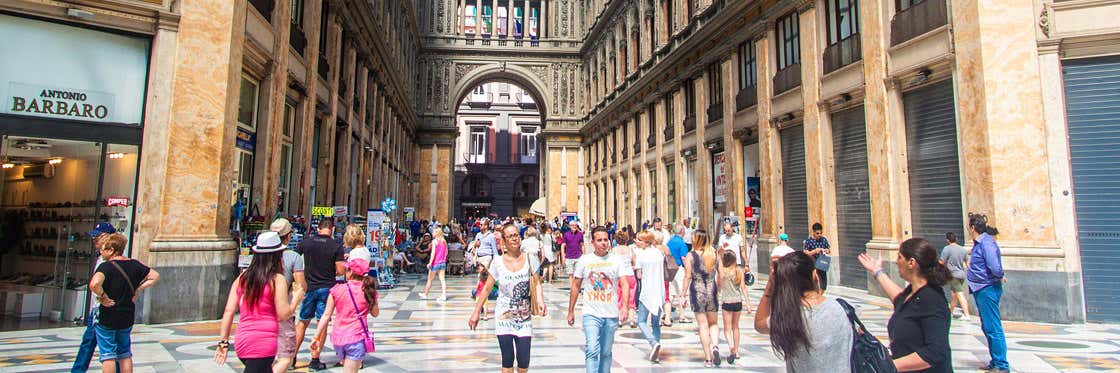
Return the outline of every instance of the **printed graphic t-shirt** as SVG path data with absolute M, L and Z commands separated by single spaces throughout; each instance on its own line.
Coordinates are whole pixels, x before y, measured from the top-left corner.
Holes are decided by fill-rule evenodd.
M 516 272 L 506 268 L 503 257 L 496 257 L 488 271 L 495 277 L 495 283 L 499 290 L 494 309 L 495 335 L 510 335 L 518 337 L 532 337 L 532 331 L 530 299 L 530 276 L 539 268 L 540 264 L 536 257 L 523 252 L 522 257 L 529 261 Z
M 592 252 L 581 256 L 576 264 L 574 276 L 582 279 L 582 291 L 584 300 L 583 307 L 583 314 L 604 318 L 619 318 L 618 301 L 618 289 L 617 285 L 620 277 L 633 276 L 632 266 L 623 257 L 612 254 L 601 257 Z

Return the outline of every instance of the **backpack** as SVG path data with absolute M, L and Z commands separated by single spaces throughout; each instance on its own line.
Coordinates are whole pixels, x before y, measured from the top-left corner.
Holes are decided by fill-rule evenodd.
M 851 324 L 853 332 L 853 339 L 850 362 L 852 372 L 869 373 L 893 373 L 897 372 L 887 348 L 867 330 L 856 315 L 854 307 L 842 299 L 836 298 L 845 311 Z

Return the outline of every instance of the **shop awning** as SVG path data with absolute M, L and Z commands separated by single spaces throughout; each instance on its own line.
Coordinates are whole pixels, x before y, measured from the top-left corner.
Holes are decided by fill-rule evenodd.
M 545 197 L 541 197 L 534 201 L 531 206 L 529 212 L 532 214 L 544 217 L 546 214 L 546 206 L 547 206 Z

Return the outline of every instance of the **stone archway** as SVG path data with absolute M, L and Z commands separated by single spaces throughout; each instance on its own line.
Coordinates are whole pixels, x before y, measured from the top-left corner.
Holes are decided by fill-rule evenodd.
M 473 88 L 481 84 L 497 81 L 511 82 L 528 91 L 536 102 L 541 116 L 542 127 L 546 125 L 549 112 L 548 108 L 552 107 L 548 96 L 543 94 L 546 84 L 527 67 L 503 62 L 478 66 L 465 72 L 463 76 L 456 76 L 455 84 L 450 92 L 455 94 L 445 96 L 449 101 L 444 106 L 453 108 L 457 107 Z

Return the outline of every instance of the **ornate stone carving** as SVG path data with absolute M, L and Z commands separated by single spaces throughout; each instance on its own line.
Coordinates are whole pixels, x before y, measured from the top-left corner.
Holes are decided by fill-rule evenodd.
M 447 92 L 447 96 L 451 97 L 450 90 L 450 82 L 446 79 L 439 79 L 444 88 L 443 92 Z M 451 65 L 450 61 L 447 61 L 442 68 L 443 76 L 449 76 L 451 72 Z M 446 111 L 449 109 L 449 101 L 454 98 L 450 98 L 448 99 L 443 99 L 441 100 L 444 104 L 443 110 Z M 455 103 L 456 105 L 459 103 Z
M 455 81 L 459 81 L 467 74 L 480 66 L 481 65 L 475 64 L 456 64 L 455 69 Z
M 535 75 L 543 82 L 547 82 L 549 81 L 548 77 L 547 72 L 548 67 L 543 65 L 535 65 L 533 66 L 528 66 L 528 69 Z
M 570 5 L 568 0 L 563 0 L 560 6 L 561 10 L 561 19 L 560 23 L 561 27 L 561 35 L 565 36 L 569 36 L 569 11 Z
M 438 9 L 437 14 L 438 18 L 437 25 L 437 31 L 441 33 L 444 31 L 444 26 L 445 4 L 445 0 L 438 2 Z
M 1043 3 L 1043 8 L 1039 16 L 1039 20 L 1038 25 L 1041 30 L 1046 37 L 1051 37 L 1050 30 L 1051 25 L 1049 20 L 1050 16 L 1050 8 L 1047 3 Z

